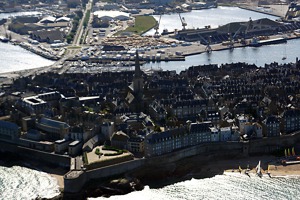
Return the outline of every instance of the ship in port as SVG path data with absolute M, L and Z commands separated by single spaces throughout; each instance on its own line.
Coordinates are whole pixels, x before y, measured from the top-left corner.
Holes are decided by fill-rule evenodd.
M 259 47 L 263 45 L 269 45 L 273 44 L 286 43 L 287 41 L 287 39 L 282 37 L 269 39 L 263 40 L 261 40 L 256 37 L 254 37 L 249 44 L 249 46 L 255 47 Z

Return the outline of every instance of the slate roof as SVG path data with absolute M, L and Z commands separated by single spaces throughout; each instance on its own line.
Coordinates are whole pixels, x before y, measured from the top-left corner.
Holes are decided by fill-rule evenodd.
M 67 123 L 54 120 L 47 118 L 41 118 L 39 122 L 42 125 L 50 126 L 51 127 L 55 127 L 60 128 L 58 127 L 68 128 L 70 127 Z
M 191 123 L 189 129 L 190 129 L 190 133 L 196 133 L 205 132 L 209 132 L 211 131 L 210 126 L 211 126 L 211 122 L 209 121 L 205 122 L 199 123 Z
M 9 122 L 5 121 L 1 121 L 0 119 L 0 127 L 4 127 L 5 128 L 18 130 L 20 128 L 14 123 Z
M 49 38 L 50 41 L 58 40 L 63 41 L 63 33 L 59 30 L 44 30 L 40 31 L 36 31 L 32 32 L 32 35 L 36 36 L 34 37 L 39 37 L 41 41 L 42 40 L 47 40 Z

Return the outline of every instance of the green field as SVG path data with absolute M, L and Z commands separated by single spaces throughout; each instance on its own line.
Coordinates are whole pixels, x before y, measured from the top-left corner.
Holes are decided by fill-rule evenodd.
M 150 16 L 137 16 L 135 19 L 135 23 L 134 27 L 129 27 L 125 30 L 121 32 L 131 32 L 140 35 L 146 32 L 152 28 L 157 24 L 157 22 L 154 17 Z

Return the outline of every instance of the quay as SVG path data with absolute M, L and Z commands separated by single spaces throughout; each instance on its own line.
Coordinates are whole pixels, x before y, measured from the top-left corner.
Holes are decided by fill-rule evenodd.
M 44 47 L 44 49 L 39 49 L 27 43 L 21 42 L 23 43 L 19 43 L 19 46 L 29 51 L 31 51 L 31 52 L 41 56 L 50 60 L 54 60 L 56 61 L 60 59 L 60 57 L 56 55 L 55 55 L 51 52 L 50 51 L 46 51 Z
M 196 42 L 191 42 L 189 46 L 178 45 L 175 47 L 167 47 L 159 49 L 152 49 L 148 51 L 139 52 L 141 61 L 146 62 L 180 61 L 184 61 L 186 56 L 196 55 L 198 54 L 207 53 L 206 45 L 202 45 Z M 100 55 L 97 57 L 87 57 L 83 59 L 82 57 L 77 57 L 69 58 L 68 61 L 77 61 L 82 60 L 93 63 L 108 63 L 111 61 L 135 61 L 133 56 L 120 55 L 120 57 L 116 56 L 116 53 L 105 52 L 104 56 Z M 249 39 L 243 44 L 239 42 L 235 42 L 232 46 L 220 44 L 211 44 L 211 51 L 235 50 L 233 49 L 235 48 L 252 47 L 253 45 L 251 42 L 252 39 Z M 289 40 L 299 39 L 300 36 L 297 34 L 290 34 L 284 36 L 284 41 Z M 267 40 L 277 40 L 277 38 L 283 38 L 282 34 L 278 35 L 269 36 Z M 268 43 L 261 40 L 260 46 L 255 46 L 258 48 L 263 45 L 273 45 Z
M 272 9 L 269 7 L 267 11 L 267 8 L 263 7 L 258 7 L 246 5 L 239 5 L 238 8 L 247 10 L 260 13 L 269 15 L 277 17 L 283 17 L 285 16 L 285 12 L 281 12 L 277 10 L 279 9 Z M 285 11 L 287 10 L 287 6 L 285 5 L 284 4 L 285 10 Z M 262 9 L 257 9 L 260 8 Z

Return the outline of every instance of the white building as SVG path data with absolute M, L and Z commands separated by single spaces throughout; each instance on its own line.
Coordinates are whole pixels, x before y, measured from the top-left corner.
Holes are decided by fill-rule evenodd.
M 244 115 L 241 115 L 237 117 L 238 125 L 241 133 L 244 134 L 245 132 L 244 131 L 245 125 L 248 121 L 249 123 L 249 118 L 248 117 Z
M 95 11 L 94 14 L 95 17 L 96 15 L 99 19 L 104 20 L 110 21 L 113 20 L 118 20 L 122 21 L 129 20 L 130 18 L 130 14 L 128 13 L 123 12 L 119 11 Z
M 55 17 L 51 16 L 47 16 L 45 17 L 41 20 L 40 21 L 39 23 L 45 23 L 43 24 L 51 23 L 55 23 L 56 19 Z

